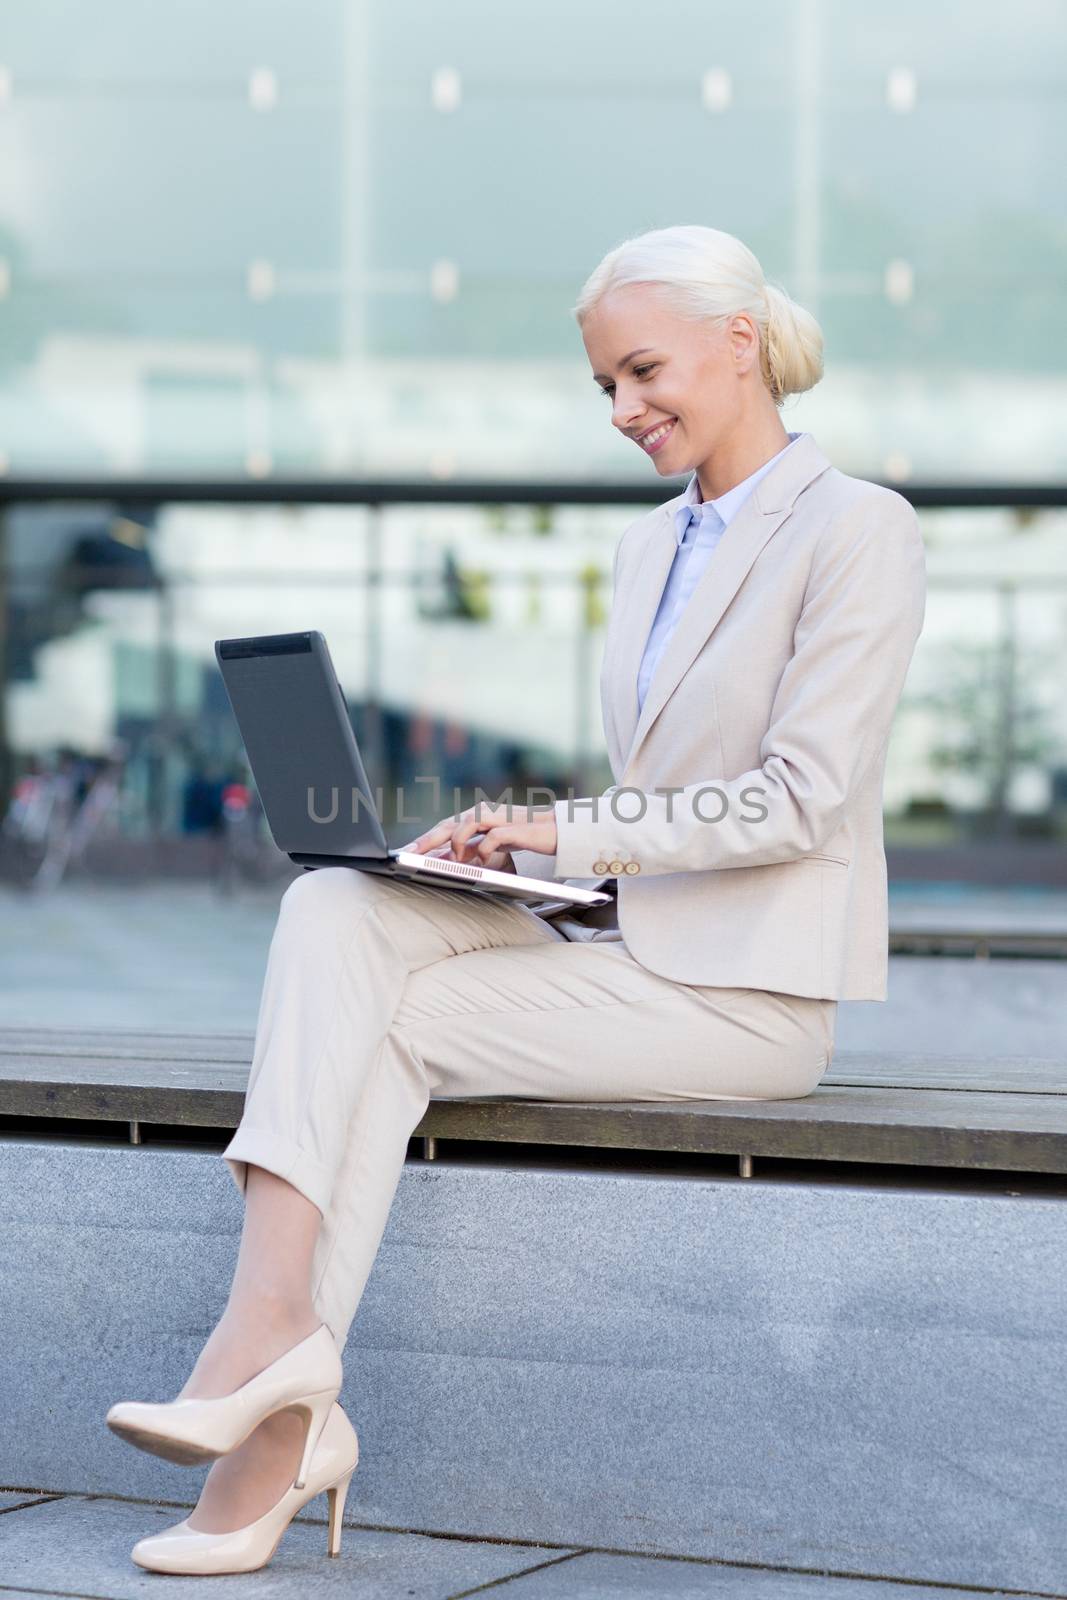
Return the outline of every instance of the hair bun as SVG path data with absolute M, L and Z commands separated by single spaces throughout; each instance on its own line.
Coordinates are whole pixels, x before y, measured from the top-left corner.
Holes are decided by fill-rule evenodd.
M 751 316 L 760 332 L 760 369 L 776 406 L 788 395 L 811 389 L 823 375 L 823 335 L 816 319 L 777 285 L 766 282 L 759 260 L 743 242 L 727 232 L 699 225 L 680 225 L 646 232 L 626 240 L 607 253 L 584 284 L 573 312 L 580 325 L 609 290 L 631 284 L 652 284 L 662 288 L 665 299 L 679 315 L 698 322 L 714 322 L 743 312 Z

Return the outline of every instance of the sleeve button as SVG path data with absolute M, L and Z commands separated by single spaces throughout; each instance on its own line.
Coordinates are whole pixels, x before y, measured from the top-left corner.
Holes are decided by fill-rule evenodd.
M 639 864 L 635 861 L 628 861 L 624 867 L 624 871 L 629 874 L 634 874 L 640 871 Z
M 611 873 L 616 875 L 623 870 L 623 861 L 615 859 L 609 863 L 609 869 Z
M 599 876 L 608 874 L 608 863 L 601 860 L 593 863 L 593 874 Z

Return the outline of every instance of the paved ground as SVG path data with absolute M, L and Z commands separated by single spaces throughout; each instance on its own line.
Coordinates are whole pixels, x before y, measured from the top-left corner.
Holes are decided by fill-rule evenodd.
M 70 884 L 38 899 L 0 887 L 0 1026 L 120 1026 L 253 1031 L 280 889 L 243 889 L 223 900 L 208 883 L 175 882 L 135 887 Z M 891 959 L 887 1003 L 842 1002 L 838 1012 L 837 1049 L 1062 1057 L 1067 998 L 1067 960 L 1027 958 L 922 957 L 901 955 Z M 1067 895 L 985 890 L 974 898 L 975 908 L 1015 923 L 1029 919 L 1067 926 Z M 923 908 L 963 916 L 967 895 L 916 890 L 893 895 L 892 915 L 915 919 Z
M 456 1600 L 476 1594 L 507 1592 L 508 1600 L 768 1600 L 978 1600 L 996 1600 L 997 1592 L 730 1566 L 699 1561 L 473 1540 L 345 1526 L 338 1558 L 326 1556 L 325 1497 L 320 1495 L 288 1528 L 269 1566 L 249 1574 L 227 1576 L 224 1593 L 298 1600 L 332 1591 L 366 1600 Z M 0 1492 L 0 1599 L 46 1595 L 118 1600 L 164 1593 L 169 1600 L 207 1594 L 211 1579 L 158 1574 L 144 1570 L 129 1559 L 130 1548 L 146 1533 L 173 1525 L 187 1514 L 187 1508 L 80 1495 L 40 1498 Z

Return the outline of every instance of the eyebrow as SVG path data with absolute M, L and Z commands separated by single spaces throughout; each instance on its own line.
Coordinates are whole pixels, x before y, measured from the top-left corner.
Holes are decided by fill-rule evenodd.
M 619 362 L 617 370 L 621 370 L 634 356 L 641 354 L 650 352 L 655 347 L 644 347 L 631 352 Z M 605 375 L 601 374 L 594 374 L 594 381 L 600 382 L 604 379 Z

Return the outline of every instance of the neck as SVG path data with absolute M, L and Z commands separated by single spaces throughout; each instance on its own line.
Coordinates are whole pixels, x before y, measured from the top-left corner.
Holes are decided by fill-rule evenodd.
M 736 430 L 717 443 L 713 452 L 697 467 L 698 491 L 701 502 L 717 499 L 742 482 L 790 443 L 788 433 L 775 410 L 774 416 L 765 420 L 757 429 Z

